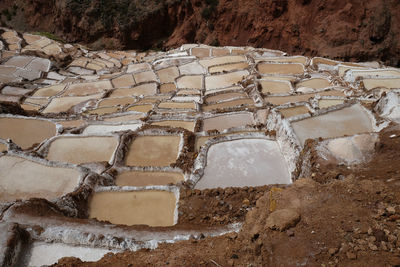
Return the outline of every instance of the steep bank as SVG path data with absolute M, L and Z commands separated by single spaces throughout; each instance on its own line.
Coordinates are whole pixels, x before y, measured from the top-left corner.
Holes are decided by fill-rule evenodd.
M 108 2 L 98 0 L 90 1 L 60 0 L 46 1 L 42 0 L 22 1 L 5 0 L 0 4 L 1 18 L 3 25 L 11 26 L 18 30 L 43 31 L 53 33 L 70 42 L 80 42 L 88 44 L 95 48 L 120 48 L 133 49 L 170 48 L 185 43 L 203 43 L 217 45 L 245 45 L 283 50 L 292 53 L 303 53 L 307 55 L 316 55 L 345 60 L 355 60 L 359 61 L 380 60 L 389 65 L 400 66 L 400 18 L 399 14 L 400 2 L 395 0 L 379 0 L 367 1 L 355 0 L 335 1 L 312 0 L 280 1 L 250 0 L 245 2 L 237 0 L 210 0 L 204 1 L 196 0 L 178 1 L 174 0 L 162 1 L 129 1 L 123 0 Z

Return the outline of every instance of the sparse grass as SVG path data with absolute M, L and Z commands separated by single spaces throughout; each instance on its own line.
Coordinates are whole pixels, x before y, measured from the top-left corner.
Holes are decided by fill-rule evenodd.
M 47 32 L 35 32 L 32 34 L 38 35 L 49 38 L 50 39 L 61 43 L 65 43 L 65 41 L 59 37 L 51 33 Z

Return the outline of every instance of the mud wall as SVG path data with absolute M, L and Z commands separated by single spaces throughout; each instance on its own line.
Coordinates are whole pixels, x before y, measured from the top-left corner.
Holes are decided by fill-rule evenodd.
M 184 43 L 203 43 L 215 45 L 229 45 L 261 47 L 283 50 L 292 53 L 327 57 L 349 61 L 354 60 L 360 61 L 381 60 L 387 65 L 400 66 L 400 18 L 399 14 L 400 2 L 396 0 L 374 0 L 370 1 L 352 0 L 335 0 L 331 1 L 317 0 L 275 0 L 271 1 L 259 0 L 240 1 L 236 0 L 193 0 L 143 1 L 139 0 L 131 1 L 122 0 L 105 2 L 100 0 L 89 1 L 61 0 L 46 1 L 42 0 L 22 1 L 14 1 L 7 0 L 0 3 L 1 19 L 3 25 L 11 26 L 19 30 L 29 30 L 50 32 L 70 42 L 82 42 L 95 47 L 140 49 L 176 47 Z

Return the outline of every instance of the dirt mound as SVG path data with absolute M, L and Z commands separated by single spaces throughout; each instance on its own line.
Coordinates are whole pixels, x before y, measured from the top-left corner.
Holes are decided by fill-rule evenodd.
M 291 53 L 302 53 L 306 55 L 316 55 L 349 61 L 354 60 L 360 61 L 381 60 L 388 65 L 399 66 L 400 40 L 399 21 L 400 17 L 396 11 L 400 8 L 399 1 L 393 0 L 358 1 L 354 0 L 338 1 L 306 0 L 286 1 L 265 1 L 251 0 L 244 3 L 238 0 L 202 1 L 197 0 L 183 1 L 131 1 L 123 0 L 107 2 L 99 1 L 85 1 L 59 0 L 51 2 L 40 0 L 33 0 L 27 4 L 22 0 L 14 1 L 7 0 L 0 3 L 2 14 L 1 20 L 3 24 L 21 30 L 50 32 L 70 42 L 80 42 L 88 44 L 95 48 L 116 48 L 139 49 L 176 47 L 184 43 L 203 43 L 215 45 L 232 45 L 260 47 L 282 50 Z

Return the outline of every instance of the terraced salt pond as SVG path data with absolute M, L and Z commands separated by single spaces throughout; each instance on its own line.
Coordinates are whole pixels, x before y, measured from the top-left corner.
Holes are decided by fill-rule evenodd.
M 284 109 L 280 109 L 279 111 L 283 116 L 287 118 L 295 116 L 309 113 L 310 110 L 305 106 L 296 106 L 298 107 L 293 107 Z
M 173 192 L 147 190 L 149 191 L 114 191 L 98 192 L 94 194 L 89 203 L 89 210 L 90 218 L 95 218 L 101 221 L 107 221 L 114 224 L 135 225 L 145 224 L 151 226 L 171 226 L 175 224 L 175 217 L 176 197 Z
M 5 140 L 10 139 L 21 147 L 21 148 L 26 149 L 34 145 L 42 142 L 47 139 L 56 135 L 56 128 L 55 124 L 49 121 L 25 118 L 0 117 L 0 138 Z
M 205 77 L 206 90 L 210 90 L 219 88 L 223 88 L 231 86 L 238 83 L 239 81 L 243 80 L 243 78 L 249 75 L 249 71 L 239 71 L 235 72 L 232 72 L 232 73 L 209 76 Z
M 369 79 L 364 79 L 363 81 L 364 85 L 367 90 L 371 90 L 377 88 L 399 89 L 400 89 L 400 78 L 395 78 L 379 79 L 375 79 L 371 78 Z
M 54 98 L 43 111 L 43 113 L 53 113 L 66 112 L 68 111 L 74 106 L 88 101 L 97 99 L 101 97 L 101 95 L 91 95 L 89 96 L 68 97 L 66 97 Z
M 79 247 L 77 246 L 66 245 L 62 243 L 55 243 L 35 242 L 32 246 L 31 250 L 27 256 L 25 261 L 27 267 L 38 267 L 46 265 L 51 265 L 57 263 L 60 258 L 67 257 L 74 257 L 78 258 L 83 261 L 97 261 L 101 259 L 105 254 L 110 253 L 116 253 L 116 250 L 110 250 L 102 248 Z M 43 257 L 44 254 L 47 257 Z
M 254 124 L 253 115 L 249 113 L 237 113 L 239 114 L 223 115 L 204 119 L 203 122 L 203 131 L 216 130 L 220 131 L 221 130 L 227 129 L 235 127 L 239 127 Z
M 204 170 L 204 174 L 200 180 L 194 187 L 198 189 L 215 188 L 220 187 L 224 188 L 229 187 L 258 186 L 269 184 L 287 184 L 291 182 L 290 175 L 287 165 L 278 145 L 275 141 L 259 139 L 243 139 L 239 140 L 229 141 L 211 145 L 207 154 L 207 163 Z M 259 166 L 256 168 L 253 166 Z
M 19 199 L 28 199 L 33 197 L 51 199 L 56 198 L 73 191 L 74 188 L 78 185 L 81 175 L 78 170 L 63 167 L 49 166 L 32 161 L 23 158 L 11 156 L 0 156 L 0 169 L 4 171 L 0 172 L 0 202 L 13 201 Z
M 90 135 L 101 134 L 105 134 L 105 135 L 113 133 L 111 132 L 127 131 L 129 130 L 134 131 L 140 128 L 142 124 L 140 123 L 135 123 L 137 124 L 132 124 L 112 125 L 108 125 L 102 124 L 104 125 L 90 125 L 84 129 L 83 134 Z
M 54 161 L 66 162 L 70 163 L 79 164 L 93 162 L 107 162 L 111 161 L 118 144 L 118 139 L 114 137 L 110 137 L 106 136 L 102 137 L 92 136 L 89 137 L 85 136 L 80 137 L 72 136 L 61 137 L 52 141 L 48 150 L 47 159 Z
M 330 99 L 321 99 L 323 100 L 319 100 L 318 103 L 320 109 L 327 108 L 334 106 L 343 104 L 344 102 L 344 100 Z
M 331 84 L 329 81 L 329 80 L 322 78 L 311 78 L 313 79 L 306 80 L 299 83 L 295 86 L 298 88 L 304 87 L 314 89 L 322 89 L 331 86 Z
M 275 81 L 269 80 L 271 81 L 265 80 L 259 81 L 262 88 L 261 92 L 265 94 L 268 93 L 272 94 L 289 93 L 292 89 L 291 83 L 287 81 Z
M 304 71 L 304 67 L 302 64 L 294 63 L 281 64 L 279 63 L 259 63 L 257 67 L 258 71 L 262 74 L 302 74 Z
M 181 138 L 178 136 L 139 136 L 135 138 L 129 148 L 125 161 L 127 166 L 168 166 L 176 161 L 178 157 L 179 149 Z
M 325 138 L 329 138 L 368 132 L 372 132 L 373 128 L 371 119 L 364 109 L 358 104 L 350 107 L 335 111 L 322 115 L 299 121 L 292 123 L 293 128 L 302 145 L 305 141 L 305 140 L 310 138 L 312 139 L 320 137 Z
M 115 182 L 117 186 L 133 186 L 137 187 L 153 185 L 162 185 L 175 184 L 179 182 L 184 180 L 183 174 L 174 172 L 154 172 L 132 171 L 127 171 L 119 174 L 116 178 Z
M 152 125 L 163 126 L 167 126 L 175 128 L 183 128 L 188 130 L 194 132 L 195 126 L 195 122 L 191 121 L 187 121 L 171 120 L 167 120 L 169 121 L 164 121 L 154 122 L 150 124 Z
M 17 223 L 33 240 L 31 265 L 51 264 L 61 256 L 76 256 L 84 260 L 96 260 L 110 249 L 116 251 L 155 248 L 159 242 L 175 242 L 206 231 L 186 218 L 198 218 L 196 212 L 188 213 L 197 203 L 192 200 L 208 194 L 194 189 L 261 186 L 272 184 L 289 184 L 299 177 L 297 170 L 307 173 L 308 164 L 298 164 L 305 140 L 316 137 L 318 157 L 334 164 L 352 165 L 366 161 L 375 148 L 377 131 L 399 118 L 399 69 L 385 67 L 378 62 L 355 63 L 300 56 L 287 56 L 284 52 L 250 47 L 214 47 L 192 44 L 169 51 L 90 51 L 78 45 L 62 44 L 41 36 L 17 33 L 3 28 L 0 58 L 0 100 L 13 102 L 0 105 L 0 126 L 0 223 Z M 41 215 L 19 212 L 31 207 L 29 203 L 40 206 Z M 72 57 L 71 63 L 63 68 L 52 59 Z M 218 224 L 215 229 L 219 234 L 239 230 L 239 225 L 227 230 Z M 37 55 L 48 55 L 49 59 L 20 55 L 28 51 Z M 59 216 L 47 217 L 47 204 L 51 212 L 60 212 Z M 172 228 L 145 228 L 139 224 Z M 33 197 L 44 198 L 50 201 L 26 200 Z M 226 211 L 222 216 L 230 216 L 232 211 Z

